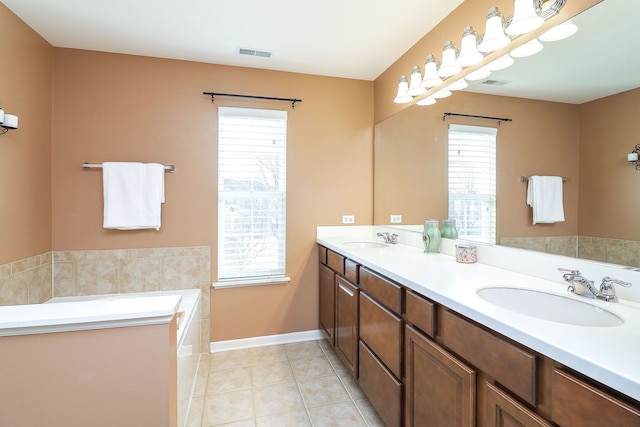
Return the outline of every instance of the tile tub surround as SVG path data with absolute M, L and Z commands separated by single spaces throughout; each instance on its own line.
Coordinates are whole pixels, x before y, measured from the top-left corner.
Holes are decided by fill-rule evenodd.
M 211 248 L 207 246 L 179 247 L 136 249 L 94 250 L 72 251 L 53 251 L 53 297 L 59 297 L 155 291 L 180 290 L 199 288 L 202 292 L 200 309 L 201 351 L 208 351 L 210 340 L 210 271 Z
M 33 304 L 42 303 L 52 298 L 52 252 L 42 254 L 0 265 L 0 306 L 13 305 Z
M 640 401 L 640 377 L 635 356 L 640 350 L 638 331 L 640 324 L 640 273 L 595 262 L 498 246 L 478 246 L 478 262 L 474 264 L 455 263 L 455 240 L 443 239 L 440 254 L 423 254 L 419 233 L 399 234 L 399 244 L 380 249 L 349 247 L 343 243 L 351 241 L 377 240 L 376 233 L 385 227 L 337 227 L 318 227 L 317 242 L 451 309 L 575 370 Z M 477 293 L 480 288 L 493 286 L 520 287 L 558 294 L 607 309 L 626 320 L 624 324 L 616 327 L 580 327 L 538 319 L 499 308 L 483 300 Z M 598 281 L 606 275 L 635 283 L 632 288 L 618 288 L 620 302 L 616 303 L 585 299 L 568 293 L 557 267 L 580 269 L 586 276 Z
M 330 345 L 324 340 L 319 340 L 234 350 L 201 355 L 197 379 L 186 427 L 209 427 L 221 425 L 273 427 L 292 426 L 352 426 L 383 426 L 373 409 Z

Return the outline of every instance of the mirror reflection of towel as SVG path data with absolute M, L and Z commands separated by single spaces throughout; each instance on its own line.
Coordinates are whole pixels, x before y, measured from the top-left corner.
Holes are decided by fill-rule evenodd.
M 562 177 L 556 176 L 531 176 L 528 181 L 527 198 L 527 204 L 532 207 L 533 217 L 533 224 L 542 223 L 552 223 L 565 221 L 563 205 L 563 181 Z
M 125 230 L 148 229 L 160 230 L 161 220 L 161 205 L 164 201 L 164 165 L 155 163 L 117 162 L 105 162 L 103 164 L 104 228 Z

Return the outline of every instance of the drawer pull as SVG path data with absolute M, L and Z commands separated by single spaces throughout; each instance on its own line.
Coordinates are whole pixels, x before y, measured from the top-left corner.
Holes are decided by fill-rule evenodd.
M 342 290 L 350 296 L 353 297 L 355 295 L 354 292 L 349 289 L 342 284 L 340 282 L 339 286 L 341 290 Z

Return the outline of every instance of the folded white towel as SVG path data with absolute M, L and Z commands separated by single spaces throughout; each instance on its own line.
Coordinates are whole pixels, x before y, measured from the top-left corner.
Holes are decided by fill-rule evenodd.
M 147 229 L 160 229 L 161 221 L 161 203 L 164 203 L 164 166 L 156 163 L 112 162 L 102 163 L 103 169 L 104 219 L 103 228 L 124 230 Z
M 531 176 L 528 181 L 527 198 L 527 204 L 532 207 L 533 215 L 533 224 L 563 222 L 565 219 L 563 205 L 563 181 L 562 177 L 556 176 Z

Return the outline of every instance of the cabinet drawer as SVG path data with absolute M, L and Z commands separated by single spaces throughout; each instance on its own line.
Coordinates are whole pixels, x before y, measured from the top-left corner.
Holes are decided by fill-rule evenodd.
M 361 291 L 360 294 L 360 339 L 365 342 L 397 378 L 401 378 L 403 324 L 401 319 L 369 296 Z
M 402 385 L 386 368 L 375 356 L 367 346 L 360 342 L 359 355 L 359 362 L 360 372 L 358 381 L 360 387 L 384 423 L 388 427 L 395 427 L 403 425 L 401 420 L 402 414 L 401 406 L 402 402 Z
M 533 412 L 503 391 L 485 381 L 485 427 L 492 427 L 518 426 L 527 427 L 552 427 L 552 425 L 537 414 Z
M 327 264 L 331 269 L 340 274 L 344 276 L 345 257 L 331 250 L 327 250 Z
M 365 268 L 360 268 L 360 280 L 359 284 L 361 289 L 366 292 L 378 301 L 396 313 L 402 313 L 402 287 L 397 285 Z
M 320 245 L 318 246 L 319 252 L 319 262 L 322 264 L 326 264 L 327 262 L 327 248 Z
M 431 337 L 435 337 L 436 327 L 436 316 L 435 309 L 436 305 L 432 302 L 408 289 L 405 296 L 405 320 L 418 328 Z
M 359 282 L 359 273 L 360 265 L 354 261 L 346 258 L 345 263 L 344 272 L 344 276 L 352 283 L 357 285 Z
M 640 426 L 640 410 L 629 405 L 619 400 L 605 392 L 565 372 L 554 369 L 552 376 L 552 421 L 563 426 L 598 427 L 604 426 L 612 427 Z
M 536 387 L 537 369 L 536 356 L 528 353 L 505 340 L 484 330 L 447 309 L 438 307 L 438 337 L 444 346 L 451 350 L 481 371 L 483 371 L 505 387 L 532 405 L 536 405 L 537 399 Z

